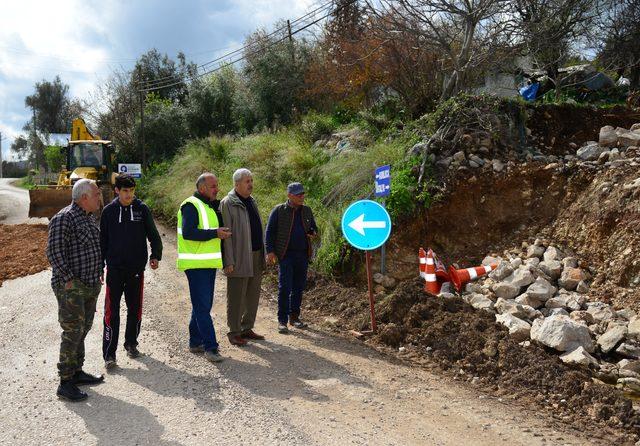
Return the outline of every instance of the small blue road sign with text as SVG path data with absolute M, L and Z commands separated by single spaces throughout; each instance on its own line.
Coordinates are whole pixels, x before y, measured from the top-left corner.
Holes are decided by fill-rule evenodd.
M 375 172 L 375 197 L 384 197 L 389 195 L 391 189 L 390 180 L 391 182 L 390 173 L 390 165 L 386 165 L 377 168 Z

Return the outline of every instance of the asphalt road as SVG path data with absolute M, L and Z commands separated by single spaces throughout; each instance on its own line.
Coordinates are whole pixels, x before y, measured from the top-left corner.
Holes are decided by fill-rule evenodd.
M 335 337 L 314 328 L 285 335 L 276 333 L 275 309 L 265 296 L 262 300 L 255 330 L 268 338 L 243 348 L 231 346 L 225 338 L 225 278 L 218 276 L 213 314 L 225 362 L 214 365 L 187 351 L 187 329 L 190 307 L 185 277 L 175 269 L 175 237 L 172 229 L 162 228 L 165 253 L 159 269 L 145 273 L 145 304 L 139 348 L 146 354 L 137 360 L 127 358 L 121 347 L 118 353 L 119 368 L 107 375 L 105 383 L 88 389 L 89 399 L 80 403 L 62 402 L 55 395 L 57 383 L 56 367 L 60 332 L 55 299 L 49 285 L 50 271 L 5 282 L 0 289 L 0 326 L 4 328 L 0 343 L 0 421 L 0 444 L 111 445 L 137 444 L 160 445 L 243 445 L 247 444 L 318 445 L 368 444 L 393 445 L 521 445 L 592 444 L 577 433 L 555 431 L 549 420 L 534 412 L 422 370 L 401 363 L 348 338 Z M 101 346 L 103 291 L 93 327 L 87 339 L 86 371 L 102 372 Z M 0 185 L 0 209 L 9 209 L 4 222 L 21 221 L 26 194 L 10 187 L 3 181 Z

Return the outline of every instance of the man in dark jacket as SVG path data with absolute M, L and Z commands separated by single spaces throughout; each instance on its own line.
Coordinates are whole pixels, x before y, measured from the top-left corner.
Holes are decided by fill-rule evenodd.
M 303 185 L 297 182 L 287 185 L 288 201 L 275 207 L 271 212 L 266 229 L 266 240 L 267 262 L 272 265 L 279 261 L 278 326 L 278 331 L 285 334 L 288 330 L 287 322 L 297 328 L 303 328 L 307 325 L 299 319 L 302 296 L 306 283 L 308 263 L 312 253 L 311 239 L 317 236 L 317 227 L 311 209 L 303 204 L 305 195 Z
M 150 268 L 157 269 L 162 256 L 162 242 L 156 227 L 150 210 L 145 203 L 135 197 L 135 180 L 131 175 L 121 174 L 116 177 L 115 190 L 118 196 L 103 209 L 100 225 L 100 242 L 102 255 L 107 267 L 103 341 L 103 356 L 106 368 L 113 368 L 116 364 L 116 351 L 118 343 L 120 318 L 120 301 L 124 291 L 127 310 L 127 317 L 124 347 L 129 357 L 135 358 L 139 356 L 137 339 L 140 331 L 142 311 L 144 272 L 148 257 L 147 240 L 151 243 Z

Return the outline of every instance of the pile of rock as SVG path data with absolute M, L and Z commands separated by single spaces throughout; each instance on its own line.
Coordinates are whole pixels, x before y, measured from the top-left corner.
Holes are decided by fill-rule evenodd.
M 576 258 L 566 255 L 559 249 L 538 239 L 532 244 L 524 243 L 521 250 L 508 252 L 503 257 L 485 257 L 483 264 L 498 263 L 498 268 L 479 281 L 467 284 L 462 298 L 477 309 L 495 313 L 496 321 L 506 326 L 513 337 L 524 344 L 534 341 L 551 348 L 560 353 L 560 359 L 567 363 L 577 364 L 598 370 L 600 377 L 608 382 L 616 382 L 619 386 L 631 391 L 640 392 L 640 318 L 630 309 L 615 310 L 609 304 L 589 299 L 589 285 L 594 271 L 580 266 Z M 456 298 L 443 287 L 442 297 Z
M 531 148 L 521 151 L 507 148 L 498 149 L 489 136 L 484 138 L 480 138 L 464 134 L 460 139 L 460 144 L 456 145 L 457 149 L 446 151 L 435 148 L 430 152 L 426 154 L 434 166 L 441 171 L 475 169 L 499 173 L 526 162 L 538 162 L 546 164 L 551 167 L 560 168 L 564 166 L 578 166 L 590 169 L 614 168 L 631 163 L 640 164 L 640 122 L 628 129 L 605 126 L 600 129 L 599 141 L 589 141 L 581 147 L 574 143 L 570 144 L 573 153 L 568 153 L 564 156 L 546 155 L 538 149 Z M 416 144 L 409 150 L 412 155 L 423 155 L 430 150 L 425 141 Z

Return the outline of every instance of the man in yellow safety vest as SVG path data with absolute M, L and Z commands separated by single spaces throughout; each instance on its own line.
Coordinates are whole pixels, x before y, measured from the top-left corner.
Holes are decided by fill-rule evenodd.
M 223 360 L 219 353 L 218 344 L 211 316 L 216 270 L 223 268 L 221 245 L 221 240 L 231 237 L 231 230 L 222 226 L 222 216 L 219 210 L 220 201 L 216 199 L 218 191 L 218 179 L 214 174 L 206 172 L 199 176 L 196 182 L 197 191 L 190 197 L 183 201 L 177 214 L 177 230 L 178 250 L 177 265 L 178 269 L 184 271 L 188 279 L 192 309 L 189 331 L 189 348 L 192 353 L 204 353 L 205 358 L 211 362 L 219 362 Z

